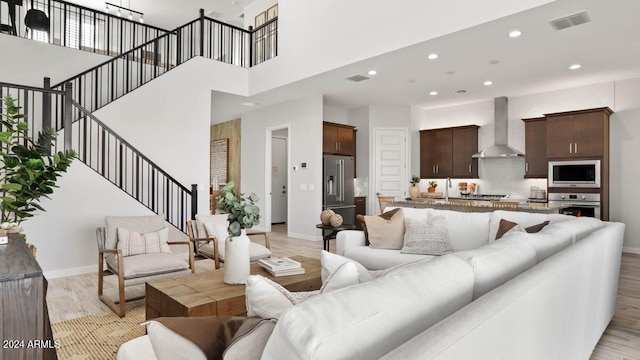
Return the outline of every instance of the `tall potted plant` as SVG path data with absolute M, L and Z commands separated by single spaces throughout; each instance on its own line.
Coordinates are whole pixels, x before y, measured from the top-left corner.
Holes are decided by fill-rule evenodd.
M 73 150 L 51 154 L 51 150 L 57 134 L 53 129 L 46 129 L 39 133 L 36 141 L 28 135 L 28 123 L 23 121 L 24 115 L 20 114 L 20 109 L 10 95 L 3 98 L 4 108 L 0 118 L 1 129 L 0 134 L 0 218 L 3 228 L 16 227 L 24 220 L 33 216 L 36 211 L 45 211 L 40 204 L 41 197 L 48 198 L 53 192 L 58 178 L 62 173 L 66 172 L 76 155 Z
M 224 282 L 230 284 L 244 284 L 250 273 L 250 240 L 246 234 L 246 230 L 258 224 L 260 219 L 259 208 L 255 203 L 260 199 L 252 192 L 247 198 L 242 194 L 236 195 L 234 191 L 235 185 L 233 181 L 229 181 L 220 191 L 220 197 L 218 198 L 216 207 L 223 212 L 228 214 L 227 219 L 228 223 L 227 227 L 216 225 L 217 238 L 221 241 L 225 241 L 225 251 Z

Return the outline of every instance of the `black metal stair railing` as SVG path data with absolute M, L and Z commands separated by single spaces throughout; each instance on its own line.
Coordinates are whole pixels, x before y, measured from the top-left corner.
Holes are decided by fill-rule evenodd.
M 202 9 L 200 18 L 196 19 L 169 32 L 53 86 L 54 89 L 61 89 L 64 83 L 73 83 L 73 99 L 91 113 L 132 91 L 194 57 L 201 56 L 237 66 L 248 67 L 253 65 L 255 59 L 262 61 L 277 55 L 277 17 L 255 30 L 249 31 L 226 24 L 204 16 Z M 61 128 L 59 121 L 56 125 Z M 260 43 L 255 43 L 256 38 Z
M 75 101 L 71 101 L 74 109 L 82 114 L 80 119 L 73 124 L 73 147 L 78 155 L 78 159 L 109 181 L 155 213 L 163 215 L 167 221 L 183 232 L 187 233 L 186 224 L 187 220 L 194 218 L 197 211 L 197 185 L 191 185 L 191 190 L 184 186 L 157 165 L 128 142 Z
M 125 16 L 122 17 L 60 0 L 10 0 L 0 4 L 0 21 L 3 25 L 4 32 L 14 35 L 31 39 L 92 52 L 110 56 L 116 56 L 169 32 L 168 30 L 129 19 Z M 24 23 L 28 13 L 32 9 L 38 11 L 42 11 L 47 18 L 48 22 L 38 22 L 30 28 Z

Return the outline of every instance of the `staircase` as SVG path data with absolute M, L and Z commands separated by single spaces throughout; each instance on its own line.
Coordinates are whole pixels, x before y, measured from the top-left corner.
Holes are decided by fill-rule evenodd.
M 0 95 L 17 94 L 20 104 L 25 109 L 33 131 L 37 132 L 44 127 L 52 127 L 61 133 L 66 148 L 73 147 L 78 154 L 78 159 L 123 191 L 157 214 L 163 214 L 167 222 L 186 233 L 186 220 L 194 218 L 197 208 L 197 185 L 184 186 L 105 124 L 93 114 L 97 110 L 195 57 L 200 56 L 238 66 L 248 67 L 277 55 L 277 18 L 252 31 L 241 29 L 204 16 L 204 11 L 200 9 L 200 17 L 171 31 L 158 32 L 158 36 L 119 54 L 107 61 L 53 86 L 45 78 L 45 87 L 41 89 L 0 83 Z M 120 50 L 124 50 L 124 45 L 120 45 Z

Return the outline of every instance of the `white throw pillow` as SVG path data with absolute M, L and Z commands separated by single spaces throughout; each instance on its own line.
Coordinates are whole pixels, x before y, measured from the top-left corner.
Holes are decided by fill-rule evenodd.
M 422 221 L 411 218 L 405 218 L 405 224 L 404 245 L 400 251 L 402 253 L 409 254 L 432 255 L 443 255 L 453 252 L 449 243 L 448 232 L 446 228 L 446 220 L 441 216 L 430 216 L 430 222 Z
M 334 291 L 342 288 L 360 283 L 357 269 L 355 265 L 351 263 L 345 263 L 338 267 L 335 272 L 330 275 L 320 290 L 307 292 L 291 292 L 280 285 L 260 275 L 252 275 L 247 278 L 245 294 L 247 313 L 248 316 L 256 316 L 267 319 L 278 319 L 283 312 L 295 305 L 305 301 L 313 296 Z
M 141 233 L 118 227 L 117 232 L 118 240 L 117 245 L 117 249 L 121 249 L 123 256 L 128 256 L 151 253 L 171 253 L 168 243 L 168 229 L 166 228 L 160 229 L 156 231 L 147 233 Z
M 368 269 L 358 262 L 349 258 L 328 252 L 323 250 L 321 254 L 321 275 L 323 285 L 326 281 L 330 274 L 334 273 L 340 266 L 346 263 L 351 263 L 355 265 L 358 271 L 359 277 L 360 282 L 366 282 L 372 280 L 373 277 Z

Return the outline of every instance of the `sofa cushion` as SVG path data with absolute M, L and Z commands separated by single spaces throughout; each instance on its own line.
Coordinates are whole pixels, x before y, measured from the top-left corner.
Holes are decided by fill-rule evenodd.
M 295 305 L 303 302 L 316 295 L 327 293 L 359 283 L 358 271 L 355 265 L 350 261 L 339 266 L 326 280 L 319 291 L 297 292 L 291 292 L 280 285 L 260 275 L 252 275 L 247 278 L 245 293 L 247 312 L 248 316 L 256 316 L 267 319 L 278 319 L 282 313 Z
M 545 227 L 539 232 L 531 235 L 526 238 L 529 243 L 536 251 L 536 258 L 538 263 L 572 244 L 572 236 L 570 232 L 559 223 L 554 223 Z
M 461 212 L 445 210 L 433 210 L 433 216 L 442 215 L 446 221 L 446 226 L 449 236 L 449 242 L 453 251 L 461 251 L 479 248 L 488 242 L 489 227 L 491 218 L 491 213 Z
M 115 249 L 117 245 L 117 228 L 123 228 L 141 233 L 145 233 L 155 231 L 164 227 L 165 223 L 163 216 L 157 215 L 152 215 L 148 216 L 129 216 L 123 217 L 105 216 L 105 228 L 106 232 L 105 237 L 105 247 L 108 249 Z
M 141 233 L 134 231 L 130 231 L 124 228 L 118 227 L 117 232 L 118 236 L 117 249 L 122 249 L 122 256 L 128 256 L 151 253 L 172 253 L 168 244 L 168 229 L 164 228 L 151 232 Z
M 438 226 L 432 222 L 421 221 L 410 218 L 405 218 L 405 225 L 404 244 L 400 252 L 404 254 L 440 255 L 451 253 L 451 248 L 449 244 L 449 236 L 446 227 L 442 226 Z
M 399 265 L 425 259 L 431 259 L 435 257 L 434 255 L 403 254 L 398 250 L 376 249 L 364 246 L 356 246 L 358 247 L 349 248 L 344 251 L 344 256 L 353 260 L 359 263 L 367 269 L 372 270 L 384 270 Z
M 362 282 L 370 281 L 372 278 L 368 269 L 356 260 L 328 252 L 329 251 L 322 250 L 321 255 L 321 279 L 323 284 L 326 283 L 328 277 L 333 273 L 341 266 L 345 263 L 353 263 L 356 268 L 357 268 L 359 276 L 359 281 Z M 361 248 L 369 248 L 364 246 Z
M 376 359 L 463 307 L 471 301 L 473 285 L 473 272 L 465 262 L 449 254 L 433 260 L 417 263 L 371 281 L 313 298 L 285 312 L 279 320 L 265 348 L 262 359 Z
M 231 342 L 225 350 L 223 355 L 223 359 L 228 360 L 257 360 L 261 359 L 263 351 L 269 338 L 271 335 L 276 323 L 276 320 L 270 320 L 265 319 L 253 325 L 247 322 L 240 327 L 234 336 Z
M 229 316 L 207 316 L 205 317 L 172 317 L 158 318 L 147 322 L 147 331 L 158 360 L 189 359 L 206 359 L 221 358 L 224 351 L 231 341 L 236 332 L 243 326 L 252 327 L 258 324 L 262 319 L 256 318 L 237 317 Z
M 473 268 L 475 280 L 474 285 L 473 298 L 476 299 L 513 278 L 536 264 L 536 252 L 526 239 L 531 235 L 524 232 L 511 232 L 500 239 L 478 249 L 451 254 L 465 261 Z
M 604 226 L 603 222 L 599 219 L 588 217 L 574 217 L 568 221 L 563 221 L 560 225 L 570 233 L 572 237 L 572 242 L 574 243 L 581 240 L 596 230 Z
M 365 220 L 367 232 L 366 236 L 369 242 L 371 247 L 383 249 L 401 249 L 403 244 L 404 228 L 404 219 L 403 212 L 399 209 L 395 209 L 383 214 L 386 217 L 380 216 L 364 216 Z M 387 217 L 390 213 L 391 217 Z
M 189 269 L 189 265 L 186 261 L 171 253 L 152 253 L 150 254 L 145 254 L 123 257 L 124 279 L 129 279 L 148 276 L 156 274 L 168 273 L 182 270 Z M 117 272 L 118 266 L 116 257 L 105 257 L 109 267 L 112 271 Z

